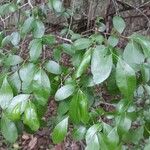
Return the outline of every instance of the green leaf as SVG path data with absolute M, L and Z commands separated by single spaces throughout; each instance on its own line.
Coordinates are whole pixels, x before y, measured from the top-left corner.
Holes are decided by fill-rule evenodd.
M 150 137 L 147 143 L 144 148 L 144 150 L 149 150 L 150 148 Z
M 141 66 L 141 71 L 144 84 L 145 83 L 147 83 L 150 79 L 150 68 L 146 66 L 150 64 L 146 63 L 143 63 Z
M 105 48 L 102 44 L 101 46 L 97 46 L 94 50 L 92 57 L 91 66 L 91 71 L 93 75 L 93 79 L 95 84 L 99 84 L 106 80 L 109 76 L 111 72 L 112 68 L 112 55 L 107 55 L 107 50 L 108 52 L 107 48 Z
M 132 97 L 134 93 L 134 91 L 136 87 L 136 76 L 134 70 L 125 62 L 121 59 L 119 59 L 117 64 L 116 73 L 116 79 L 117 85 L 119 89 L 124 96 L 129 99 L 132 98 Z
M 32 17 L 28 17 L 30 18 L 27 18 L 21 28 L 21 32 L 22 34 L 26 34 L 30 32 L 33 28 L 34 18 Z
M 120 134 L 124 134 L 128 132 L 131 126 L 132 121 L 131 120 L 130 118 L 125 115 L 127 114 L 123 114 L 117 117 L 116 118 L 116 123 L 118 127 L 118 133 Z
M 12 89 L 14 92 L 14 94 L 18 94 L 20 92 L 21 88 L 21 82 L 18 72 L 16 71 L 15 73 L 10 76 L 10 84 L 12 88 Z
M 46 104 L 50 95 L 51 87 L 50 81 L 45 71 L 41 69 L 37 71 L 34 75 L 32 85 L 33 92 L 35 97 L 39 103 L 39 104 L 44 105 Z
M 108 44 L 112 46 L 113 47 L 117 46 L 117 45 L 119 41 L 119 39 L 117 37 L 113 36 L 109 36 L 108 40 Z
M 137 43 L 142 47 L 145 57 L 150 57 L 150 48 L 149 50 L 150 44 L 150 40 L 147 38 L 143 36 L 137 34 L 133 34 L 131 37 L 131 39 Z
M 5 65 L 10 66 L 14 66 L 23 62 L 23 59 L 18 55 L 11 55 L 11 53 L 8 57 L 7 59 L 6 57 L 5 63 L 4 61 Z
M 9 3 L 7 3 L 0 6 L 0 15 L 2 16 L 7 14 L 8 13 L 9 13 L 8 9 L 9 7 Z
M 11 35 L 11 43 L 15 46 L 17 46 L 19 44 L 20 40 L 20 34 L 17 32 L 13 32 Z
M 2 116 L 1 123 L 1 132 L 4 137 L 7 141 L 11 143 L 15 143 L 16 139 L 17 141 L 18 135 L 18 134 L 16 126 L 14 123 L 15 122 L 13 122 L 6 117 L 7 116 L 3 114 Z
M 111 144 L 116 145 L 119 143 L 119 136 L 117 131 L 117 127 L 113 128 L 107 136 L 108 140 Z
M 69 101 L 62 101 L 61 103 L 60 101 L 57 111 L 58 115 L 62 116 L 68 112 L 69 108 Z
M 76 50 L 81 50 L 89 48 L 91 44 L 91 41 L 87 38 L 81 38 L 79 39 L 74 42 L 74 46 Z
M 121 17 L 117 16 L 116 16 L 114 17 L 113 18 L 113 25 L 116 30 L 120 33 L 122 33 L 124 30 L 126 26 L 125 22 Z
M 56 74 L 56 75 L 61 74 L 62 70 L 60 65 L 54 61 L 49 61 L 44 64 L 46 65 L 44 65 L 46 70 L 51 73 Z
M 7 114 L 10 119 L 15 120 L 19 118 L 20 116 L 25 110 L 27 103 L 27 102 L 29 99 L 30 95 L 26 94 L 21 94 L 16 96 L 11 100 L 11 101 L 6 111 Z
M 45 35 L 42 37 L 42 41 L 44 45 L 45 44 L 51 45 L 55 43 L 56 41 L 55 37 L 52 35 Z
M 87 131 L 86 136 L 86 143 L 87 145 L 86 150 L 99 150 L 100 148 L 99 139 L 98 138 L 98 134 L 97 134 L 100 130 L 101 132 L 101 125 L 99 124 L 94 124 L 94 125 L 90 127 Z
M 0 7 L 0 14 L 1 16 L 8 15 L 8 14 L 16 11 L 17 10 L 17 6 L 13 3 L 9 2 L 11 3 L 7 3 L 1 6 Z
M 3 47 L 10 43 L 11 41 L 11 36 L 9 35 L 4 38 L 3 39 L 1 44 L 2 46 Z
M 71 61 L 73 65 L 73 66 L 78 67 L 80 64 L 82 60 L 82 53 L 75 53 L 72 57 Z
M 36 66 L 32 63 L 27 63 L 29 64 L 25 64 L 19 71 L 20 78 L 23 82 L 22 83 L 22 91 L 25 93 L 31 93 L 32 91 L 32 82 L 34 74 L 36 70 Z
M 36 62 L 39 57 L 40 57 L 42 50 L 42 43 L 41 39 L 35 39 L 31 41 L 29 47 L 30 51 L 29 52 L 31 61 Z
M 76 72 L 76 75 L 75 73 L 76 78 L 78 78 L 84 73 L 88 66 L 91 60 L 91 56 L 92 50 L 90 49 L 86 51 L 80 64 Z
M 22 81 L 25 82 L 31 82 L 31 81 L 33 78 L 36 68 L 34 64 L 33 63 L 29 63 L 24 65 L 23 66 L 19 71 L 19 74 Z
M 98 44 L 102 44 L 103 40 L 104 42 L 104 38 L 101 34 L 97 33 L 99 34 L 94 34 L 90 36 L 90 37 L 92 41 L 92 42 L 96 42 Z
M 85 124 L 88 123 L 89 119 L 88 109 L 88 105 L 87 96 L 80 90 L 78 90 L 78 91 L 73 97 L 71 101 L 69 111 L 69 115 L 72 121 L 76 123 L 77 123 L 81 122 Z
M 43 23 L 44 22 L 42 22 L 39 20 L 35 20 L 34 23 L 34 29 L 33 34 L 35 38 L 39 38 L 43 37 L 43 36 L 45 32 L 45 27 Z
M 40 125 L 36 110 L 35 106 L 34 105 L 30 100 L 27 105 L 25 110 L 23 119 L 23 123 L 29 126 L 33 131 L 37 131 L 39 129 Z
M 84 126 L 80 126 L 76 128 L 73 132 L 73 137 L 74 139 L 80 141 L 78 140 L 83 140 L 85 136 L 87 130 L 86 129 Z
M 141 127 L 139 127 L 135 129 L 129 130 L 129 132 L 123 137 L 123 141 L 130 143 L 129 142 L 131 143 L 138 144 L 139 144 L 139 141 L 144 138 L 143 137 L 144 129 L 142 125 Z
M 59 89 L 57 91 L 55 95 L 55 99 L 56 101 L 60 101 L 65 99 L 69 97 L 73 94 L 74 90 L 74 86 L 70 84 L 63 86 Z
M 62 1 L 58 0 L 49 0 L 49 4 L 48 2 L 49 5 L 48 5 L 51 9 L 52 7 L 54 11 L 58 13 L 61 13 L 63 10 L 63 6 Z
M 137 45 L 132 41 L 133 42 L 129 42 L 125 48 L 123 55 L 124 60 L 133 68 L 136 70 L 138 70 L 138 65 L 143 63 L 145 58 L 144 57 L 144 56 Z
M 63 43 L 61 46 L 64 52 L 71 56 L 73 56 L 75 54 L 75 50 L 73 46 L 70 44 Z
M 66 117 L 66 118 L 62 120 L 62 121 L 57 124 L 52 133 L 52 139 L 55 144 L 62 142 L 67 134 L 68 122 L 68 117 Z
M 11 100 L 13 97 L 13 93 L 11 88 L 7 80 L 7 77 L 5 77 L 2 84 L 0 91 L 0 105 L 2 109 L 6 109 L 9 105 Z

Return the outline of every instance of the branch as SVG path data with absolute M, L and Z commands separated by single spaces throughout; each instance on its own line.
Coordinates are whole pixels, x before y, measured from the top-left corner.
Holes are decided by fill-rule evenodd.
M 31 0 L 28 0 L 29 7 L 30 6 L 33 10 L 33 4 L 32 6 Z
M 69 39 L 58 36 L 55 37 L 57 38 L 70 43 L 74 43 Z

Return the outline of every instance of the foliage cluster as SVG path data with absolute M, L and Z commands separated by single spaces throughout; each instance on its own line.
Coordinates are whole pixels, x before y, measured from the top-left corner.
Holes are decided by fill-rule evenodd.
M 122 34 L 126 27 L 125 22 L 120 16 L 113 17 L 113 29 L 109 36 L 104 34 L 105 30 L 105 26 L 101 21 L 97 32 L 88 37 L 83 37 L 82 35 L 75 33 L 68 28 L 64 29 L 61 33 L 63 39 L 66 34 L 69 40 L 63 43 L 58 44 L 55 35 L 45 33 L 45 26 L 44 21 L 47 17 L 45 11 L 51 9 L 58 15 L 64 15 L 69 18 L 72 14 L 69 10 L 65 10 L 62 6 L 61 0 L 49 0 L 48 5 L 39 7 L 34 7 L 30 4 L 31 9 L 21 14 L 27 19 L 21 20 L 15 25 L 15 30 L 8 32 L 5 29 L 0 32 L 0 65 L 1 69 L 0 80 L 0 106 L 2 110 L 1 115 L 1 132 L 8 142 L 12 143 L 16 141 L 21 131 L 24 130 L 31 133 L 36 131 L 43 126 L 43 122 L 42 118 L 45 112 L 49 97 L 53 97 L 58 104 L 57 116 L 55 119 L 55 126 L 51 135 L 52 140 L 56 144 L 62 142 L 66 136 L 70 125 L 73 125 L 72 137 L 76 140 L 86 140 L 86 150 L 116 150 L 127 149 L 127 145 L 133 145 L 137 148 L 141 148 L 145 150 L 150 149 L 150 142 L 149 138 L 150 130 L 150 68 L 150 39 L 141 35 L 135 33 L 128 37 L 124 37 Z M 2 17 L 21 10 L 22 6 L 20 0 L 14 3 L 6 3 L 0 6 L 0 15 Z M 95 87 L 105 88 L 110 95 L 115 95 L 115 99 L 107 102 L 101 97 L 101 91 L 95 95 Z M 68 54 L 71 59 L 71 67 L 61 65 L 60 61 L 62 52 Z M 22 57 L 22 52 L 21 45 L 27 38 L 30 42 L 28 48 L 29 52 L 27 57 Z M 46 59 L 44 52 L 49 47 L 53 50 L 53 54 L 52 59 Z M 118 48 L 118 43 L 121 38 L 125 38 L 127 43 L 124 49 Z M 101 105 L 113 107 L 113 111 L 106 111 Z

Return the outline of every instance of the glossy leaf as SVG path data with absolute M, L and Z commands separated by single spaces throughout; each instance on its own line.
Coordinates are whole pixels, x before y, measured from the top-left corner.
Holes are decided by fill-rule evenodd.
M 144 61 L 144 56 L 137 45 L 134 45 L 136 44 L 132 41 L 133 42 L 128 43 L 126 47 L 125 48 L 123 55 L 123 57 L 126 62 L 127 63 L 132 67 L 137 70 L 138 70 L 137 65 L 142 64 Z
M 99 84 L 106 80 L 109 76 L 111 72 L 112 68 L 112 55 L 107 55 L 107 48 L 106 48 L 103 46 L 97 46 L 94 50 L 92 57 L 91 66 L 91 71 L 93 75 L 93 79 L 95 84 Z
M 69 97 L 73 94 L 74 90 L 74 85 L 69 84 L 67 85 L 62 86 L 60 89 L 58 89 L 55 95 L 55 99 L 56 101 L 60 101 L 65 99 Z
M 39 129 L 40 125 L 36 110 L 35 106 L 34 105 L 31 101 L 29 101 L 25 109 L 23 120 L 24 124 L 28 125 L 33 131 L 37 131 Z
M 146 56 L 144 57 L 150 57 L 150 51 L 149 46 L 150 48 L 150 43 L 149 39 L 143 36 L 137 34 L 133 34 L 131 37 L 131 39 L 137 43 L 142 47 L 144 55 Z
M 1 42 L 2 47 L 7 46 L 5 45 L 10 44 L 11 40 L 11 36 L 9 35 L 7 36 L 4 38 L 3 37 L 2 44 Z
M 113 144 L 113 145 L 117 145 L 119 142 L 119 137 L 116 126 L 115 128 L 113 128 L 107 136 L 109 142 Z
M 26 64 L 19 70 L 19 74 L 20 78 L 22 81 L 22 91 L 25 93 L 31 93 L 32 91 L 32 82 L 34 74 L 36 70 L 36 66 L 32 63 L 28 63 Z
M 3 114 L 1 120 L 1 132 L 4 137 L 8 142 L 13 143 L 17 140 L 18 136 L 18 132 L 15 124 L 13 123 L 15 122 L 13 122 L 6 117 L 7 116 Z
M 13 96 L 13 92 L 7 80 L 7 77 L 5 77 L 2 84 L 0 91 L 0 105 L 2 109 L 6 109 L 9 105 L 11 100 L 12 100 Z
M 81 38 L 79 39 L 74 42 L 74 46 L 76 50 L 82 50 L 87 48 L 91 45 L 91 41 L 87 38 Z
M 11 101 L 6 111 L 9 118 L 13 120 L 15 120 L 19 118 L 21 114 L 25 111 L 27 103 L 29 99 L 30 95 L 26 94 L 22 94 L 15 96 Z
M 76 140 L 83 140 L 85 136 L 87 130 L 86 129 L 84 126 L 80 126 L 76 128 L 73 132 L 73 138 Z
M 55 74 L 61 74 L 62 70 L 60 65 L 54 61 L 49 61 L 45 63 L 45 69 L 49 72 Z
M 75 76 L 77 77 L 75 78 L 78 78 L 84 73 L 88 66 L 91 60 L 91 56 L 92 50 L 90 49 L 86 51 L 80 64 L 78 68 Z
M 128 132 L 131 126 L 132 121 L 131 120 L 130 118 L 125 115 L 127 114 L 122 114 L 124 115 L 121 115 L 116 118 L 116 122 L 118 127 L 119 133 L 120 135 L 120 133 L 123 134 Z
M 10 54 L 4 63 L 8 66 L 14 66 L 23 62 L 23 59 L 18 55 L 12 55 Z
M 17 46 L 19 44 L 20 40 L 20 36 L 19 32 L 13 32 L 11 35 L 11 43 L 15 46 Z
M 36 72 L 35 73 L 33 79 L 32 86 L 33 92 L 35 97 L 39 103 L 40 104 L 45 105 L 48 100 L 49 95 L 50 97 L 51 86 L 50 81 L 45 71 L 41 69 Z
M 124 96 L 129 99 L 132 98 L 134 91 L 136 87 L 136 76 L 134 70 L 125 62 L 121 59 L 119 59 L 117 64 L 116 73 L 116 79 L 117 85 L 119 89 Z
M 33 34 L 35 38 L 40 38 L 44 35 L 45 31 L 45 27 L 42 21 L 39 20 L 35 20 L 34 23 L 34 27 Z
M 16 72 L 10 76 L 10 82 L 12 89 L 14 92 L 14 94 L 18 94 L 20 92 L 21 88 L 21 82 L 18 72 Z
M 56 41 L 55 37 L 52 35 L 45 35 L 42 37 L 42 41 L 44 45 L 45 44 L 51 45 L 55 43 Z
M 87 145 L 86 150 L 99 150 L 100 148 L 100 146 L 98 136 L 97 134 L 100 130 L 101 132 L 101 125 L 99 124 L 94 124 L 94 125 L 90 127 L 87 131 L 86 136 L 86 143 Z
M 88 102 L 87 97 L 80 89 L 73 97 L 70 103 L 69 114 L 70 117 L 73 122 L 77 123 L 81 122 L 85 124 L 89 121 L 88 106 Z
M 25 82 L 31 82 L 32 79 L 34 75 L 34 73 L 36 69 L 35 65 L 32 63 L 28 63 L 26 64 L 19 70 L 19 74 L 22 81 Z
M 68 117 L 66 117 L 66 118 L 62 120 L 62 121 L 57 124 L 52 133 L 52 139 L 55 144 L 62 142 L 67 134 L 68 122 Z
M 52 7 L 54 11 L 58 13 L 61 13 L 63 10 L 63 6 L 62 1 L 58 0 L 49 0 L 49 6 L 51 9 Z
M 122 33 L 124 30 L 126 26 L 125 22 L 120 16 L 117 16 L 113 17 L 113 25 L 116 30 L 120 33 Z
M 32 30 L 33 26 L 34 18 L 32 17 L 28 17 L 30 18 L 27 18 L 21 28 L 21 33 L 23 34 L 27 34 L 28 33 Z
M 31 41 L 29 47 L 30 51 L 29 52 L 31 61 L 36 62 L 39 57 L 40 57 L 42 50 L 42 41 L 39 39 L 35 39 Z
M 108 40 L 108 44 L 112 46 L 113 47 L 117 46 L 117 45 L 119 41 L 119 39 L 117 37 L 113 36 L 109 36 Z

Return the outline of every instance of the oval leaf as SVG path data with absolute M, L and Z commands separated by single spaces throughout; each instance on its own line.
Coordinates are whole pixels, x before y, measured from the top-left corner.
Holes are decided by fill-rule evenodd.
M 70 84 L 63 86 L 59 89 L 57 91 L 55 95 L 55 99 L 56 101 L 60 101 L 65 99 L 69 97 L 73 94 L 74 90 L 74 86 Z
M 93 75 L 93 79 L 95 84 L 99 84 L 106 80 L 109 76 L 111 72 L 112 68 L 112 55 L 107 55 L 107 49 L 103 46 L 97 46 L 94 50 L 92 57 L 91 66 L 91 71 Z
M 24 113 L 24 117 L 23 120 L 24 124 L 28 125 L 33 131 L 37 131 L 39 129 L 40 125 L 36 110 L 36 109 L 33 103 L 29 101 L 27 105 Z
M 29 47 L 30 51 L 29 52 L 31 61 L 36 62 L 39 57 L 40 57 L 42 50 L 42 41 L 39 39 L 35 39 L 31 41 Z
M 35 97 L 39 103 L 39 104 L 44 105 L 45 105 L 48 100 L 49 96 L 50 96 L 51 86 L 49 78 L 44 70 L 41 69 L 37 71 L 34 75 L 32 85 L 32 89 Z
M 17 128 L 16 127 L 14 123 L 15 122 L 13 122 L 6 117 L 7 116 L 3 114 L 2 116 L 1 123 L 1 130 L 2 134 L 7 141 L 11 143 L 13 143 L 17 140 L 18 136 Z
M 34 22 L 34 29 L 33 34 L 35 38 L 40 38 L 44 35 L 45 31 L 45 27 L 43 23 L 44 22 L 39 21 L 41 20 L 37 20 L 35 21 Z
M 11 88 L 7 80 L 7 77 L 5 77 L 2 84 L 0 91 L 0 105 L 2 109 L 6 109 L 9 105 L 11 100 L 13 97 L 13 93 Z
M 129 43 L 128 43 L 126 47 L 125 48 L 123 55 L 124 60 L 134 69 L 138 70 L 138 65 L 143 63 L 145 58 L 144 57 L 144 56 L 137 45 L 134 44 L 133 41 Z
M 49 61 L 45 63 L 45 69 L 49 72 L 55 74 L 61 74 L 61 72 L 62 70 L 60 65 L 54 61 Z
M 11 101 L 11 102 L 8 107 L 6 111 L 8 115 L 9 118 L 13 120 L 17 119 L 16 118 L 15 114 L 17 114 L 17 116 L 21 115 L 24 111 L 26 107 L 27 103 L 27 99 L 28 100 L 30 95 L 26 94 L 22 94 L 15 96 Z M 18 120 L 18 117 L 17 118 Z
M 78 78 L 84 73 L 88 66 L 90 62 L 91 58 L 91 51 L 92 53 L 91 49 L 90 49 L 86 51 L 80 64 L 78 68 L 75 76 L 77 77 L 75 78 Z
M 21 32 L 22 34 L 26 34 L 32 30 L 33 26 L 34 18 L 32 17 L 28 17 L 30 18 L 27 18 L 21 28 Z
M 101 131 L 102 128 L 100 124 L 95 124 L 89 128 L 86 134 L 86 143 L 87 145 L 86 150 L 99 150 L 100 148 L 99 139 L 98 138 L 98 134 L 96 134 L 100 131 Z
M 81 38 L 79 39 L 74 42 L 74 46 L 76 50 L 82 50 L 87 48 L 91 45 L 91 41 L 87 38 Z
M 66 118 L 61 121 L 61 122 L 57 124 L 53 131 L 52 135 L 52 139 L 55 144 L 62 142 L 67 134 L 68 122 L 68 117 L 66 117 Z
M 69 112 L 70 118 L 71 118 L 73 122 L 77 123 L 81 122 L 85 124 L 89 121 L 88 106 L 87 96 L 80 90 L 73 96 L 71 103 L 70 104 Z
M 122 33 L 124 30 L 126 26 L 125 22 L 120 16 L 117 16 L 113 17 L 113 25 L 116 30 L 120 33 Z
M 122 94 L 127 98 L 130 98 L 128 99 L 132 98 L 134 91 L 136 87 L 136 76 L 134 70 L 125 62 L 121 59 L 119 59 L 117 64 L 116 73 L 116 79 L 117 85 Z

